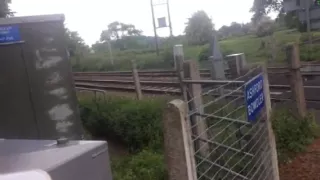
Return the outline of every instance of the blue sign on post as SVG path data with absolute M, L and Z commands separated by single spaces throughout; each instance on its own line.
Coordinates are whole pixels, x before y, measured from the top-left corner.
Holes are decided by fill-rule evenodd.
M 247 117 L 249 122 L 255 122 L 257 118 L 257 116 L 260 112 L 264 106 L 265 102 L 264 97 L 263 76 L 262 73 L 249 81 L 245 86 L 245 97 L 247 109 Z
M 18 26 L 16 25 L 10 25 L 8 26 L 0 26 L 0 44 L 9 43 L 20 42 L 21 40 L 20 31 Z

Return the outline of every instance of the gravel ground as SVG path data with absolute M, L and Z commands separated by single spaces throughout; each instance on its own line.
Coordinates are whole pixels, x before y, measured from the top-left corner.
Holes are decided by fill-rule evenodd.
M 320 180 L 320 139 L 318 139 L 310 146 L 309 147 L 306 152 L 299 155 L 289 163 L 287 164 L 281 165 L 279 170 L 280 172 L 280 179 L 283 180 Z

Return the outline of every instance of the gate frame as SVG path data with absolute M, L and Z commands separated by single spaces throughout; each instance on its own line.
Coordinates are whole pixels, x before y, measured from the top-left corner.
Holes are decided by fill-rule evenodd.
M 177 146 L 170 145 L 167 143 L 168 139 L 173 138 L 171 133 L 169 136 L 167 129 L 164 131 L 165 141 L 165 155 L 169 173 L 169 180 L 181 180 L 188 178 L 187 180 L 197 180 L 197 171 L 195 161 L 195 159 L 193 155 L 195 151 L 194 146 L 191 139 L 192 133 L 190 130 L 192 126 L 191 122 L 188 116 L 190 112 L 190 107 L 187 108 L 187 102 L 192 102 L 191 97 L 196 97 L 202 94 L 201 87 L 202 84 L 221 84 L 231 82 L 233 82 L 229 80 L 201 80 L 195 76 L 189 75 L 187 80 L 184 76 L 186 74 L 185 70 L 190 73 L 199 74 L 199 70 L 197 69 L 197 65 L 195 61 L 188 61 L 184 62 L 178 62 L 179 64 L 181 63 L 185 69 L 177 69 L 181 86 L 182 93 L 186 102 L 182 103 L 180 102 L 178 107 L 177 104 L 177 100 L 171 101 L 167 110 L 164 115 L 164 119 L 165 129 L 170 128 L 169 121 L 172 123 L 176 121 L 176 123 L 180 122 L 184 122 L 186 124 L 180 126 L 179 133 L 180 131 L 180 136 L 174 138 L 179 142 L 180 137 L 180 142 L 184 142 L 184 158 L 181 159 L 186 162 L 185 164 L 177 162 L 171 161 L 173 152 L 182 152 L 177 149 Z M 277 154 L 275 138 L 272 127 L 271 120 L 271 111 L 272 113 L 269 83 L 266 65 L 262 64 L 261 70 L 263 75 L 264 85 L 264 90 L 266 117 L 266 125 L 268 137 L 269 146 L 271 154 L 271 162 L 272 176 L 272 180 L 280 180 L 279 175 Z M 188 87 L 192 89 L 192 85 L 197 85 L 197 91 L 193 91 L 189 92 L 187 90 Z M 177 169 L 182 169 L 180 168 L 189 170 L 186 172 L 181 170 L 179 176 L 173 174 L 177 174 Z M 234 81 L 236 83 L 244 83 L 244 81 Z M 200 105 L 201 101 L 193 105 Z M 179 110 L 179 117 L 177 117 L 177 110 Z M 173 117 L 171 112 L 176 112 Z M 207 124 L 201 121 L 202 125 L 205 125 Z M 194 76 L 197 79 L 193 79 Z M 205 151 L 200 153 L 206 153 Z M 187 173 L 184 176 L 183 173 Z M 179 59 L 182 61 L 184 59 Z M 197 129 L 201 129 L 201 127 Z

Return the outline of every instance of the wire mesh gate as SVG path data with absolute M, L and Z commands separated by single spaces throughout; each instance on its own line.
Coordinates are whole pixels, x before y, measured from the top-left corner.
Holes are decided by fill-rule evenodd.
M 240 180 L 244 179 L 257 180 L 271 180 L 276 179 L 274 176 L 275 170 L 272 163 L 274 153 L 270 144 L 270 125 L 267 120 L 268 114 L 267 108 L 264 104 L 263 107 L 255 117 L 256 118 L 248 122 L 248 105 L 246 101 L 247 96 L 245 92 L 246 87 L 254 77 L 263 76 L 262 66 L 256 66 L 248 71 L 240 77 L 232 80 L 210 82 L 202 81 L 192 81 L 193 77 L 184 76 L 182 90 L 188 105 L 188 111 L 186 119 L 190 120 L 191 124 L 188 128 L 193 147 L 191 155 L 195 162 L 195 167 L 198 180 Z M 264 97 L 260 98 L 257 103 L 264 102 Z M 203 89 L 205 91 L 197 94 L 196 91 Z M 258 104 L 253 105 L 258 107 Z

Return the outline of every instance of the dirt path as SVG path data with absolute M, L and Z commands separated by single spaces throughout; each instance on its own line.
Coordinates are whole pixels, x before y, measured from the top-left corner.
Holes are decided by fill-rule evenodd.
M 283 165 L 280 166 L 280 179 L 283 180 L 320 180 L 320 139 L 318 139 L 309 147 L 308 148 L 306 152 L 299 155 L 294 159 L 290 163 Z
M 113 141 L 108 140 L 109 155 L 112 158 L 110 159 L 125 157 L 129 155 L 128 149 L 121 144 Z

